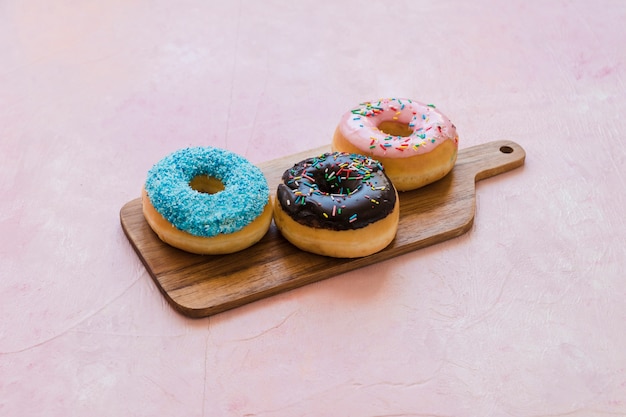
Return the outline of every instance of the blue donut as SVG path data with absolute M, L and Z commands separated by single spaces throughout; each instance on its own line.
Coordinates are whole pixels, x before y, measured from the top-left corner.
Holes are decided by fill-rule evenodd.
M 210 147 L 192 147 L 176 151 L 162 159 L 149 170 L 145 186 L 146 193 L 156 211 L 175 227 L 180 230 L 196 236 L 209 237 L 237 232 L 255 220 L 263 211 L 269 200 L 269 188 L 266 179 L 260 169 L 241 156 L 227 150 Z M 215 178 L 222 182 L 224 189 L 213 194 L 197 191 L 189 184 L 193 179 L 202 175 Z

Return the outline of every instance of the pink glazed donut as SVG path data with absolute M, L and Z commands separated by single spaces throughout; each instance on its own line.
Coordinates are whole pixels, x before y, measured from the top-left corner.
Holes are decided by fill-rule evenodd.
M 458 148 L 458 136 L 454 124 L 433 105 L 402 98 L 386 98 L 361 104 L 343 115 L 335 131 L 331 146 L 333 151 L 360 154 L 372 157 L 382 163 L 386 173 L 398 191 L 406 191 L 416 189 L 442 178 L 451 171 L 456 161 Z

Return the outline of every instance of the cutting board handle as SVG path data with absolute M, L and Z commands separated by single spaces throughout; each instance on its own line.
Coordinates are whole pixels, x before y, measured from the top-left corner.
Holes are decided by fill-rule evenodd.
M 470 171 L 467 177 L 479 181 L 511 170 L 524 164 L 526 154 L 523 148 L 515 142 L 508 140 L 500 140 L 486 143 L 463 149 L 463 161 L 454 169 L 466 169 Z

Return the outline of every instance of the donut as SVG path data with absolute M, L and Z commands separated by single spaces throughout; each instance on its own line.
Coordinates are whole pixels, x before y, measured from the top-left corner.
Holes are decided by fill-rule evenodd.
M 282 174 L 282 182 L 278 185 L 274 202 L 274 221 L 278 229 L 287 240 L 302 250 L 321 255 L 339 258 L 354 258 L 370 255 L 383 249 L 391 243 L 397 232 L 399 217 L 399 199 L 394 186 L 386 175 L 380 162 L 362 155 L 332 152 L 300 161 Z
M 458 137 L 455 125 L 432 104 L 424 104 L 413 100 L 401 98 L 387 98 L 374 101 L 361 103 L 355 108 L 347 112 L 342 116 L 333 136 L 331 147 L 333 151 L 363 154 L 376 159 L 383 164 L 386 173 L 398 191 L 409 191 L 431 183 L 443 177 L 450 172 L 456 161 L 458 146 Z
M 226 150 L 210 147 L 191 147 L 173 152 L 158 162 L 149 170 L 142 194 L 142 210 L 148 224 L 161 240 L 174 247 L 192 253 L 207 255 L 227 254 L 242 250 L 259 241 L 268 231 L 272 217 L 272 209 L 267 181 L 260 169 L 241 156 Z

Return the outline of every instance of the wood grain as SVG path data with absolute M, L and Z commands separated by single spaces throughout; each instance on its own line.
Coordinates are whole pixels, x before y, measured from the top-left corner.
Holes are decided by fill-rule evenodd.
M 257 244 L 243 251 L 229 255 L 205 256 L 186 253 L 163 243 L 152 231 L 143 217 L 140 198 L 134 199 L 123 206 L 120 213 L 122 227 L 132 245 L 160 290 L 173 307 L 184 315 L 196 318 L 209 316 L 257 300 L 416 250 L 463 234 L 471 227 L 475 212 L 475 182 L 513 169 L 524 164 L 525 152 L 517 143 L 509 141 L 495 141 L 460 150 L 456 165 L 450 174 L 435 183 L 420 189 L 400 194 L 400 223 L 396 238 L 385 250 L 369 256 L 355 259 L 338 259 L 311 254 L 295 248 L 282 237 L 273 224 L 265 237 Z M 267 162 L 259 165 L 269 181 L 271 191 L 275 190 L 283 172 L 300 160 L 329 151 L 324 147 Z

